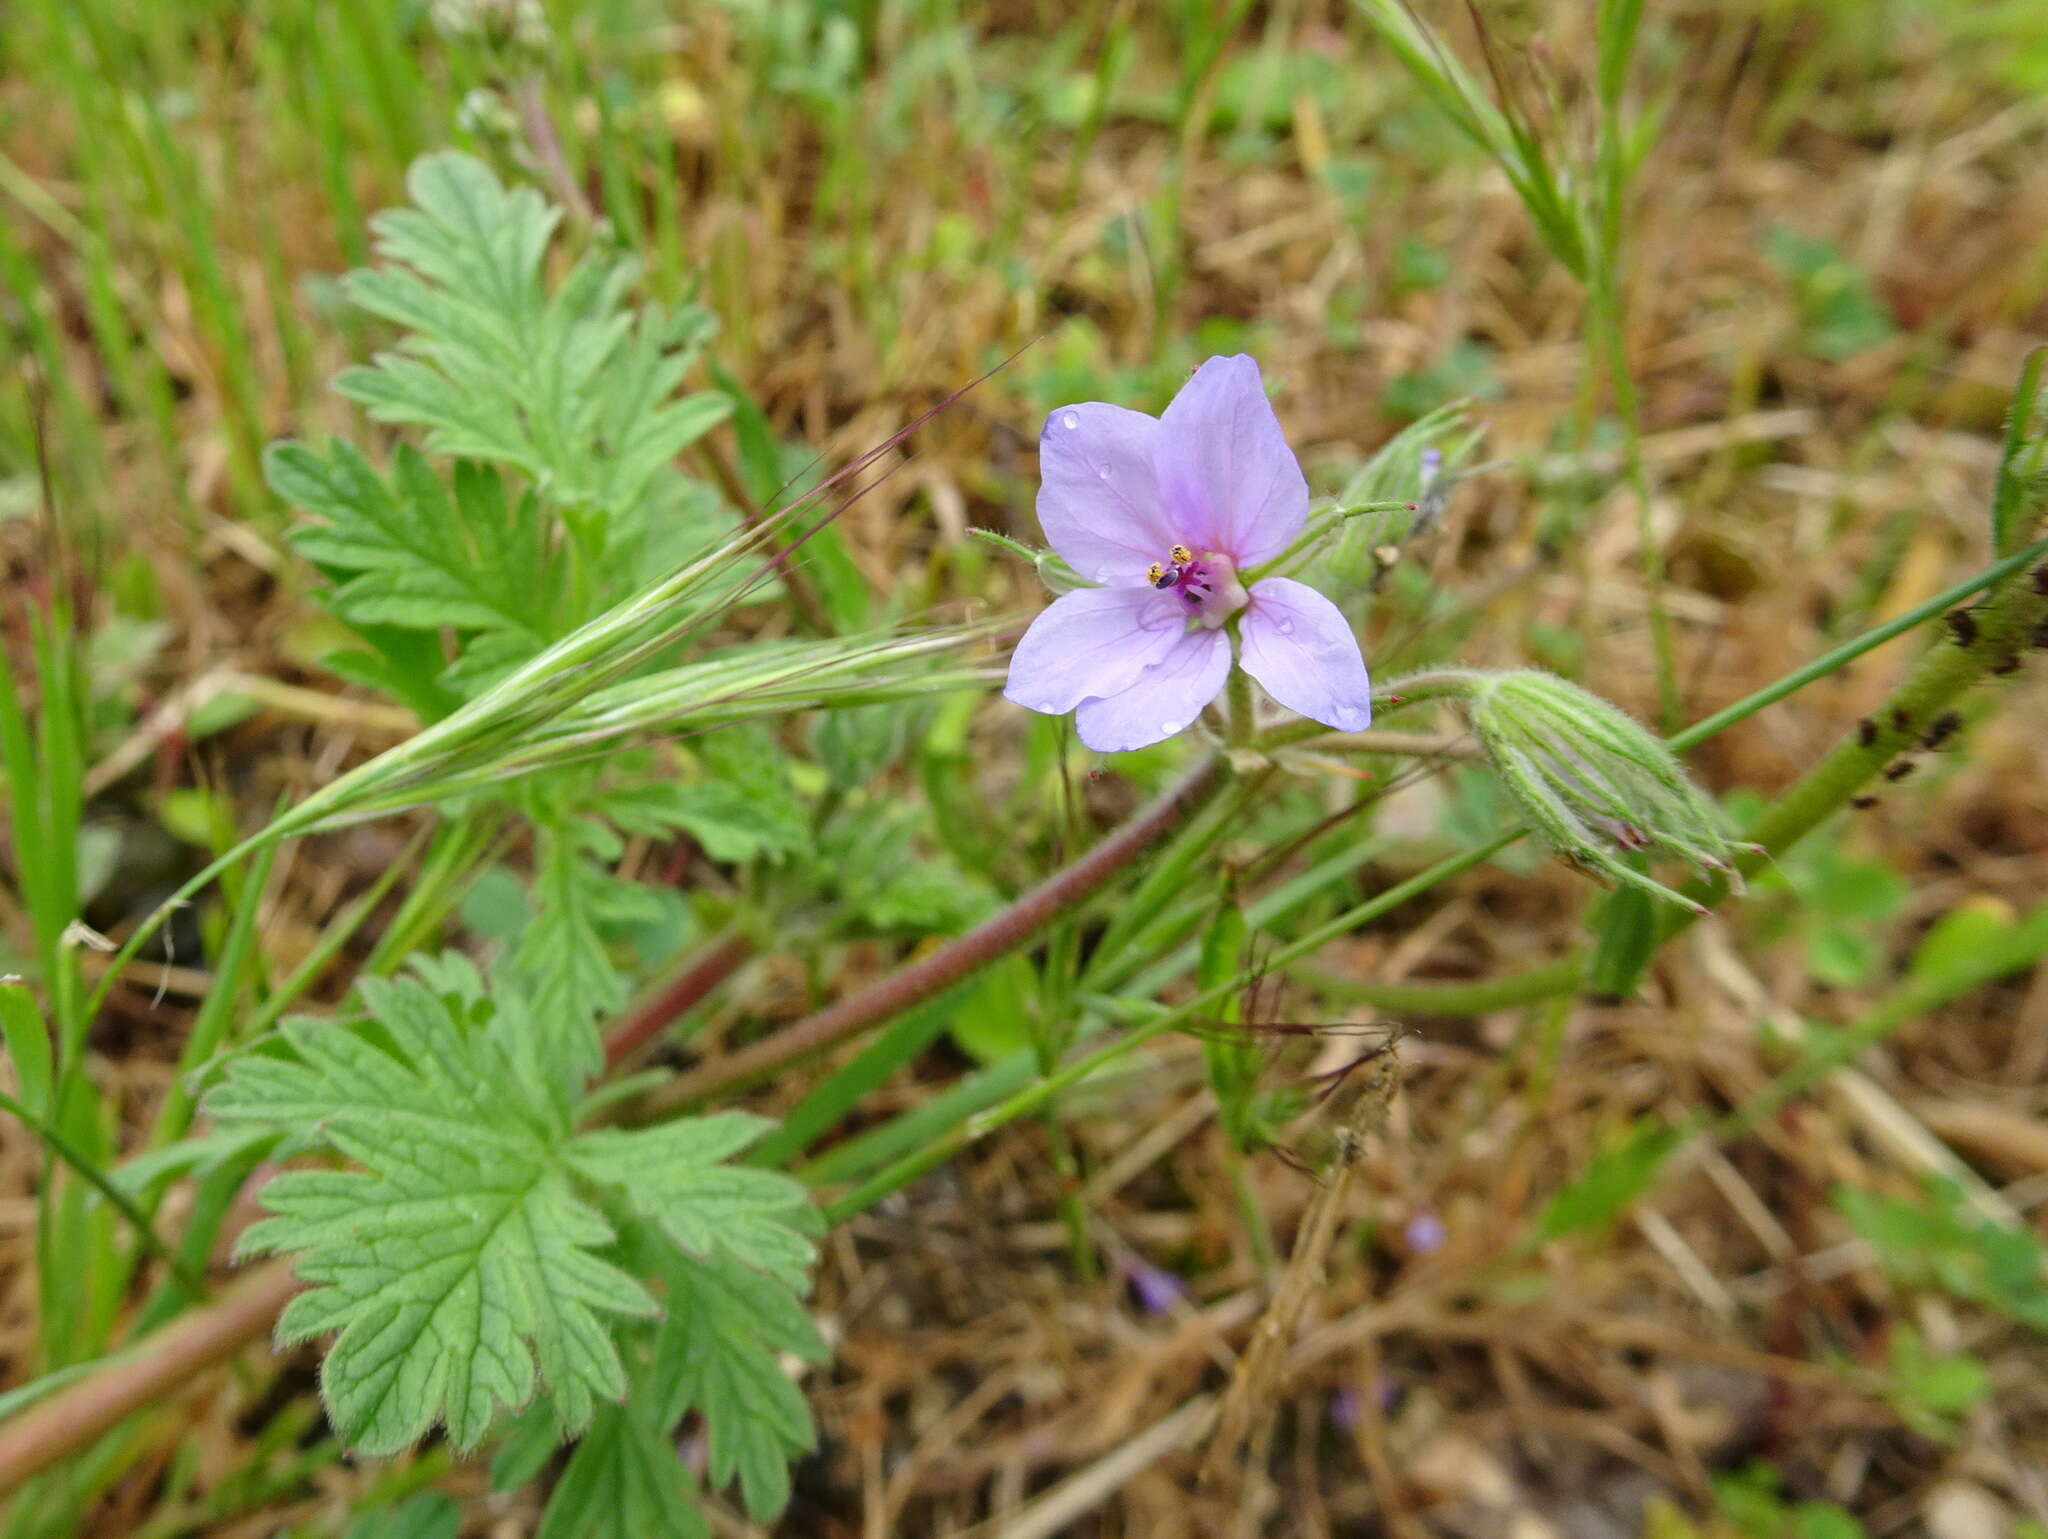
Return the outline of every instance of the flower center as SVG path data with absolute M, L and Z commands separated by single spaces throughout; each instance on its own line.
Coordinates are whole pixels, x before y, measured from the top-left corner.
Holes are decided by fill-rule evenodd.
M 1169 549 L 1167 561 L 1151 563 L 1146 575 L 1153 588 L 1177 594 L 1189 615 L 1211 629 L 1220 625 L 1247 601 L 1243 587 L 1238 583 L 1232 562 L 1214 551 L 1199 557 L 1185 544 L 1176 543 Z

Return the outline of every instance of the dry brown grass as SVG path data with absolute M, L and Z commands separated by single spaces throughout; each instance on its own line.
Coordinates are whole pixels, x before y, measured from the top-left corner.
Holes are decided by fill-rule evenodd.
M 2048 1404 L 2038 1336 L 1886 1282 L 1827 1205 L 1838 1181 L 1902 1192 L 1931 1167 L 2027 1220 L 2048 1192 L 2048 972 L 1990 989 L 1908 1029 L 1841 1080 L 1726 1147 L 1699 1146 L 1611 1238 L 1504 1255 L 1523 1215 L 1635 1115 L 1741 1105 L 1782 1061 L 1763 1028 L 1852 1020 L 1870 992 L 1816 984 L 1797 947 L 1736 907 L 1666 951 L 1639 1001 L 1416 1023 L 1403 1093 L 1360 1178 L 1327 1285 L 1311 1302 L 1254 1459 L 1198 1490 L 1199 1433 L 1266 1298 L 1228 1189 L 1196 1057 L 1167 1050 L 1112 1094 L 1069 1105 L 1100 1253 L 1178 1273 L 1186 1296 L 1153 1313 L 1124 1275 L 1076 1276 L 1041 1126 L 1017 1126 L 833 1235 L 817 1303 L 837 1360 L 806 1382 L 824 1434 L 779 1532 L 828 1535 L 1007 1534 L 1138 1535 L 1636 1536 L 1657 1503 L 1705 1511 L 1711 1474 L 1765 1457 L 1800 1495 L 1850 1507 L 1873 1534 L 1997 1539 L 2022 1512 L 2048 1524 Z M 2048 112 L 1962 76 L 1925 40 L 1867 75 L 1837 63 L 1855 23 L 1822 7 L 1662 7 L 1656 83 L 1672 87 L 1669 119 L 1636 210 L 1634 333 L 1688 714 L 1712 711 L 1823 648 L 1834 616 L 1894 614 L 1980 564 L 1998 420 L 2021 354 L 2048 328 Z M 1539 250 L 1505 182 L 1467 159 L 1416 170 L 1390 148 L 1366 218 L 1312 176 L 1329 149 L 1312 100 L 1255 166 L 1136 117 L 1111 116 L 1064 207 L 1064 134 L 1013 184 L 986 146 L 955 144 L 942 106 L 921 113 L 913 143 L 878 155 L 869 277 L 842 285 L 818 269 L 821 144 L 792 114 L 787 143 L 736 147 L 727 128 L 752 88 L 728 26 L 707 16 L 680 27 L 668 73 L 690 219 L 681 241 L 728 321 L 727 358 L 788 432 L 832 459 L 868 445 L 1016 345 L 1086 315 L 1112 364 L 1139 365 L 1208 316 L 1251 321 L 1285 421 L 1311 466 L 1345 465 L 1387 436 L 1386 384 L 1471 339 L 1499 349 L 1487 452 L 1518 462 L 1552 451 L 1581 389 L 1580 296 Z M 48 225 L 22 222 L 81 393 L 95 409 L 110 548 L 154 571 L 172 638 L 134 680 L 144 707 L 231 671 L 271 683 L 250 721 L 181 754 L 174 712 L 143 745 L 156 789 L 213 775 L 249 813 L 390 740 L 388 711 L 338 698 L 310 664 L 304 572 L 231 502 L 218 372 L 175 263 L 138 245 L 121 256 L 179 400 L 180 464 L 102 392 L 71 251 Z M 2023 905 L 2048 888 L 2048 696 L 2034 667 L 1993 685 L 1996 714 L 1857 819 L 1848 839 L 1906 874 L 1913 896 L 1880 937 L 1896 960 L 1931 920 L 1968 898 Z M 1581 679 L 1647 716 L 1656 703 L 1632 513 L 1618 484 L 1568 549 L 1544 548 L 1530 479 L 1518 471 L 1472 484 L 1427 560 L 1445 587 L 1481 595 L 1471 662 L 1522 661 L 1532 624 L 1578 638 Z M 275 306 L 305 310 L 299 279 L 343 266 L 324 197 L 254 151 L 265 125 L 209 97 L 194 132 L 274 435 L 348 424 L 339 402 L 305 388 L 343 363 L 351 345 L 322 318 L 306 325 L 316 351 L 290 368 Z M 1046 342 L 923 435 L 910 464 L 848 519 L 857 560 L 878 584 L 918 589 L 954 555 L 968 521 L 1031 536 L 1028 374 Z M 1364 935 L 1322 958 L 1325 971 L 1375 977 L 1479 978 L 1548 958 L 1573 942 L 1582 886 L 1563 872 L 1485 870 L 1401 931 Z M 100 1509 L 96 1534 L 157 1533 L 156 1475 L 184 1442 L 208 1491 L 236 1467 L 260 1418 L 307 1388 L 307 1360 L 254 1353 L 169 1407 L 161 1442 Z M 1903 641 L 1707 745 L 1692 761 L 1713 787 L 1785 785 L 1878 700 L 1909 652 Z M 1804 354 L 1788 284 L 1758 253 L 1776 222 L 1826 237 L 1868 269 L 1901 326 L 1896 338 L 1836 364 Z M 288 969 L 403 837 L 381 828 L 320 842 L 279 862 L 264 925 L 271 967 Z M 1907 1429 L 1875 1372 L 1898 1325 L 1989 1363 L 1998 1390 L 1943 1444 Z M 192 1003 L 174 981 L 159 1002 L 145 980 L 119 990 L 95 1045 L 101 1081 L 137 1113 L 161 1095 Z M 0 1358 L 21 1365 L 32 1329 L 33 1148 L 12 1124 L 0 1129 Z M 1141 253 L 1108 261 L 1103 232 L 1135 225 L 1173 167 L 1181 178 L 1181 279 L 1167 294 Z M 239 1537 L 325 1523 L 373 1477 L 343 1466 L 211 1534 Z M 66 205 L 74 121 L 36 135 L 34 84 L 13 82 L 8 154 Z M 985 231 L 1014 215 L 1013 275 L 985 262 L 941 273 L 918 258 L 943 212 Z M 1333 330 L 1336 298 L 1378 292 L 1408 237 L 1447 254 L 1450 275 Z M 721 1024 L 800 1014 L 802 980 L 772 960 L 743 972 Z M 491 1498 L 468 1469 L 442 1477 L 480 1536 L 527 1532 L 531 1500 Z M 1253 1174 L 1283 1244 L 1317 1189 L 1275 1160 Z M 1272 6 L 1301 48 L 1350 50 L 1338 5 Z M 1583 6 L 1519 7 L 1560 59 L 1583 56 Z M 34 523 L 0 523 L 0 557 L 24 584 L 42 572 Z M 937 1056 L 872 1108 L 910 1108 L 959 1065 Z M 988 7 L 1001 47 L 1024 52 L 1032 7 Z M 1147 29 L 1137 81 L 1171 76 L 1164 40 Z M 1019 727 L 992 708 L 979 729 L 997 759 Z M 1442 1223 L 1440 1249 L 1403 1237 L 1422 1215 Z

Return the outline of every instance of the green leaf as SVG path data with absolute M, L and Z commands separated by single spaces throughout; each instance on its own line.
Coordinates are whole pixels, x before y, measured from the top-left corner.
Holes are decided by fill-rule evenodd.
M 735 782 L 713 781 L 684 786 L 649 788 L 639 802 L 640 809 L 669 827 L 689 833 L 713 860 L 735 863 L 798 852 L 809 846 L 809 832 L 797 817 L 790 815 L 793 808 Z
M 1943 915 L 1929 929 L 1912 955 L 1907 971 L 1909 979 L 1939 987 L 1947 979 L 1972 976 L 1973 963 L 1990 947 L 2009 936 L 2016 924 L 2010 909 L 1996 898 L 1980 897 L 1967 899 Z
M 1937 1287 L 1953 1295 L 1999 1311 L 2037 1330 L 2048 1331 L 2048 1287 L 2042 1280 L 2048 1249 L 2030 1232 L 1990 1223 L 1969 1215 L 1960 1192 L 1952 1183 L 1931 1180 L 1921 1201 L 1908 1201 L 1850 1187 L 1838 1187 L 1832 1197 L 1836 1208 L 1874 1252 L 1887 1273 L 1907 1284 Z
M 709 778 L 692 784 L 638 787 L 630 794 L 639 823 L 624 824 L 645 832 L 657 825 L 683 829 L 696 839 L 713 859 L 736 862 L 803 852 L 813 844 L 810 820 L 790 784 L 786 759 L 764 727 L 741 723 L 701 735 L 690 742 Z M 620 793 L 610 793 L 603 809 L 618 819 L 626 802 Z
M 954 933 L 985 916 L 998 901 L 987 883 L 944 855 L 919 850 L 917 834 L 924 818 L 916 809 L 899 804 L 854 799 L 831 825 L 821 844 L 820 857 L 837 890 L 856 913 L 878 930 L 907 929 L 922 935 Z
M 572 1137 L 569 1110 L 585 1082 L 557 1033 L 540 1029 L 522 995 L 500 980 L 493 990 L 462 956 L 416 958 L 413 978 L 360 984 L 367 1017 L 338 1024 L 292 1019 L 264 1047 L 237 1058 L 207 1104 L 219 1121 L 294 1131 L 362 1167 L 292 1169 L 263 1188 L 267 1216 L 244 1235 L 244 1250 L 296 1252 L 296 1272 L 313 1287 L 292 1300 L 278 1326 L 281 1343 L 338 1331 L 322 1367 L 322 1387 L 337 1431 L 362 1453 L 391 1453 L 445 1422 L 450 1443 L 466 1452 L 495 1428 L 508 1432 L 500 1470 L 533 1473 L 546 1455 L 543 1437 L 589 1434 L 570 1465 L 547 1534 L 698 1534 L 672 1444 L 672 1429 L 693 1406 L 706 1417 L 718 1480 L 738 1479 L 755 1514 L 768 1516 L 788 1499 L 785 1460 L 812 1439 L 803 1399 L 778 1366 L 783 1352 L 822 1361 L 827 1352 L 801 1306 L 819 1222 L 802 1185 L 779 1172 L 726 1164 L 770 1125 L 737 1111 L 633 1131 L 606 1129 Z M 621 1263 L 662 1280 L 665 1310 Z
M 759 1139 L 773 1124 L 740 1111 L 674 1121 L 634 1132 L 602 1130 L 585 1134 L 569 1145 L 566 1158 L 575 1170 L 596 1184 L 612 1187 L 632 1210 L 662 1231 L 680 1249 L 694 1257 L 724 1256 L 770 1273 L 791 1290 L 801 1290 L 816 1250 L 804 1233 L 811 1212 L 805 1188 L 784 1173 L 722 1163 Z
M 1806 874 L 1796 884 L 1803 898 L 1811 905 L 1836 918 L 1871 921 L 1884 920 L 1899 911 L 1911 894 L 1911 885 L 1903 875 L 1881 860 L 1862 859 L 1831 845 L 1816 851 Z
M 443 1421 L 456 1448 L 474 1448 L 501 1413 L 521 1407 L 544 1382 L 565 1430 L 586 1426 L 597 1404 L 625 1394 L 625 1378 L 608 1321 L 653 1313 L 654 1303 L 640 1284 L 601 1255 L 615 1237 L 603 1214 L 575 1191 L 558 1155 L 566 1136 L 574 1067 L 546 1057 L 546 1040 L 510 993 L 486 1000 L 473 970 L 457 958 L 423 968 L 427 981 L 365 979 L 359 987 L 371 1020 L 344 1025 L 292 1019 L 280 1029 L 279 1051 L 245 1054 L 207 1101 L 215 1119 L 319 1131 L 321 1142 L 364 1168 L 292 1170 L 265 1185 L 260 1199 L 271 1214 L 243 1235 L 243 1253 L 295 1252 L 299 1277 L 315 1286 L 288 1304 L 277 1331 L 281 1343 L 339 1331 L 322 1367 L 322 1386 L 336 1429 L 362 1453 L 394 1453 Z
M 1821 981 L 1840 987 L 1852 987 L 1867 981 L 1874 975 L 1883 958 L 1883 952 L 1875 940 L 1862 930 L 1841 925 L 1822 924 L 1810 933 L 1807 944 L 1807 960 L 1812 973 Z
M 561 825 L 542 821 L 536 833 L 535 911 L 514 954 L 514 969 L 530 988 L 536 1016 L 558 1035 L 559 1056 L 582 1074 L 594 1074 L 601 1063 L 601 1046 L 591 1023 L 625 1003 L 627 979 L 611 959 L 604 925 L 659 916 L 650 890 L 614 876 L 586 854 L 594 845 L 603 848 L 604 830 L 585 817 Z
M 697 1506 L 696 1493 L 667 1424 L 661 1423 L 645 1389 L 639 1386 L 623 1407 L 601 1407 L 574 1451 L 555 1486 L 535 1539 L 707 1539 L 710 1531 Z
M 1838 361 L 1891 338 L 1897 328 L 1893 314 L 1877 293 L 1872 277 L 1826 240 L 1804 234 L 1782 223 L 1765 232 L 1764 250 L 1768 260 L 1791 280 L 1801 314 L 1801 342 L 1815 357 Z
M 1991 1392 L 1990 1372 L 1981 1360 L 1963 1355 L 1938 1357 L 1929 1353 L 1917 1330 L 1899 1325 L 1893 1332 L 1886 1351 L 1896 1396 L 1937 1417 L 1953 1417 L 1968 1412 Z
M 947 1028 L 955 1043 L 984 1066 L 1003 1061 L 1030 1046 L 1033 1040 L 1032 1004 L 1037 993 L 1037 977 L 1029 956 L 1018 952 L 985 969 L 953 1011 Z
M 786 1462 L 813 1446 L 815 1432 L 803 1396 L 781 1367 L 780 1355 L 788 1352 L 808 1362 L 824 1362 L 830 1353 L 796 1298 L 776 1280 L 750 1270 L 724 1254 L 698 1258 L 672 1252 L 663 1268 L 666 1313 L 655 1358 L 672 1377 L 676 1414 L 693 1407 L 704 1416 L 708 1433 L 710 1475 L 720 1486 L 737 1479 L 748 1511 L 759 1521 L 769 1521 L 786 1506 L 790 1491 Z
M 1265 1051 L 1251 1031 L 1219 1034 L 1203 1040 L 1203 1057 L 1208 1081 L 1218 1103 L 1220 1121 L 1236 1150 L 1250 1153 L 1259 1140 L 1254 1095 L 1265 1064 Z M 1244 971 L 1249 929 L 1232 881 L 1226 879 L 1219 906 L 1202 938 L 1196 983 L 1203 992 L 1223 986 Z M 1240 1000 L 1229 996 L 1217 1008 L 1216 1014 L 1223 1023 L 1237 1023 L 1241 1017 Z
M 480 160 L 442 152 L 416 161 L 407 179 L 414 206 L 383 212 L 373 222 L 383 267 L 350 274 L 343 287 L 356 304 L 407 329 L 398 349 L 338 378 L 336 389 L 367 406 L 373 418 L 425 427 L 428 447 L 443 454 L 499 460 L 526 473 L 550 502 L 623 514 L 638 506 L 653 475 L 730 411 L 729 400 L 717 391 L 675 398 L 675 391 L 711 329 L 709 314 L 692 306 L 671 315 L 651 307 L 633 315 L 621 304 L 637 273 L 631 258 L 607 251 L 586 255 L 550 293 L 543 280 L 543 258 L 560 214 L 530 189 L 507 190 Z
M 1653 1184 L 1665 1160 L 1682 1142 L 1684 1131 L 1659 1122 L 1645 1120 L 1636 1122 L 1621 1139 L 1598 1152 L 1579 1176 L 1558 1190 L 1545 1205 L 1534 1225 L 1533 1238 L 1539 1245 L 1566 1235 L 1605 1228 Z
M 855 790 L 867 784 L 881 770 L 899 760 L 909 748 L 919 722 L 926 713 L 922 701 L 893 701 L 820 713 L 812 735 L 813 752 L 838 789 Z
M 1817 1502 L 1803 1502 L 1791 1511 L 1790 1539 L 1866 1539 L 1866 1529 L 1853 1515 L 1833 1503 Z
M 354 448 L 336 439 L 324 458 L 302 443 L 273 444 L 264 463 L 273 490 L 323 521 L 293 532 L 295 546 L 340 582 L 331 599 L 335 612 L 361 630 L 376 627 L 438 631 L 444 626 L 477 633 L 489 640 L 494 667 L 509 668 L 540 650 L 555 629 L 562 593 L 561 563 L 555 560 L 533 497 L 512 501 L 496 471 L 466 462 L 456 466 L 453 498 L 414 448 L 400 447 L 389 486 Z
M 413 1495 L 394 1507 L 375 1509 L 360 1516 L 348 1529 L 347 1539 L 457 1539 L 462 1513 L 453 1501 L 438 1493 L 424 1492 Z
M 369 644 L 370 650 L 350 648 L 324 654 L 319 663 L 339 678 L 388 695 L 414 711 L 426 723 L 437 722 L 459 707 L 463 698 L 447 685 L 445 661 L 437 634 L 387 626 L 357 626 L 357 633 Z
M 0 1027 L 10 1059 L 14 1065 L 22 1102 L 40 1116 L 51 1113 L 54 1078 L 54 1060 L 50 1032 L 31 992 L 21 979 L 0 977 Z

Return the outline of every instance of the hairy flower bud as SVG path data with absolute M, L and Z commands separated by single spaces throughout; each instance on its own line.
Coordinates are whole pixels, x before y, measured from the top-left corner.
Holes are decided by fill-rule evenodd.
M 1660 850 L 1675 854 L 1700 873 L 1721 875 L 1740 888 L 1733 860 L 1735 847 L 1724 833 L 1716 808 L 1692 783 L 1676 758 L 1657 738 L 1616 707 L 1565 679 L 1535 669 L 1502 673 L 1461 675 L 1466 687 L 1443 691 L 1461 698 L 1496 773 L 1528 819 L 1561 858 L 1601 880 L 1634 885 L 1688 909 L 1704 913 L 1700 906 L 1643 874 L 1627 857 Z

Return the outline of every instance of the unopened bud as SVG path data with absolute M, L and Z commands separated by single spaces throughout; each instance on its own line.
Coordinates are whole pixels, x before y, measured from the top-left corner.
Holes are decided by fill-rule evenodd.
M 430 17 L 437 30 L 450 41 L 476 41 L 490 47 L 538 53 L 551 46 L 552 33 L 542 0 L 435 0 L 430 9 Z
M 460 129 L 478 139 L 504 144 L 512 142 L 520 132 L 517 116 L 511 107 L 497 91 L 479 86 L 468 92 L 458 107 L 457 124 Z
M 1638 886 L 1689 911 L 1703 912 L 1700 906 L 1637 870 L 1626 856 L 1663 851 L 1678 856 L 1701 875 L 1720 876 L 1740 891 L 1732 845 L 1711 802 L 1695 787 L 1674 755 L 1658 739 L 1617 707 L 1560 677 L 1538 670 L 1475 676 L 1463 696 L 1475 730 L 1501 782 L 1559 857 L 1601 880 Z

